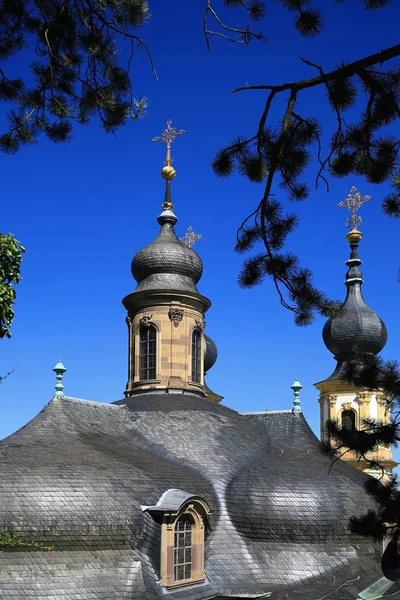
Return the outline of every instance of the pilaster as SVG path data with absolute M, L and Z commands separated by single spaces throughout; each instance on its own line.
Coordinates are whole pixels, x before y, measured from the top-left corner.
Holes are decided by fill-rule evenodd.
M 371 409 L 370 405 L 371 401 L 371 392 L 362 391 L 358 393 L 359 415 L 359 429 L 364 429 L 365 425 L 364 420 L 370 418 Z

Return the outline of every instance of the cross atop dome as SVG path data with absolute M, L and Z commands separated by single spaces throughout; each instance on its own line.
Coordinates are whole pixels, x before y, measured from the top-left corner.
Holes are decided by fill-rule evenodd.
M 338 206 L 346 208 L 351 211 L 351 216 L 347 219 L 346 223 L 346 227 L 352 226 L 352 230 L 356 230 L 358 225 L 362 224 L 362 217 L 357 214 L 358 209 L 366 202 L 372 198 L 368 195 L 362 196 L 361 194 L 357 189 L 357 188 L 353 186 L 350 191 L 347 197 L 342 201 L 338 203 Z
M 171 166 L 173 161 L 171 157 L 171 144 L 175 139 L 177 135 L 181 135 L 185 133 L 183 129 L 178 130 L 171 126 L 173 121 L 169 120 L 167 122 L 167 126 L 160 135 L 153 138 L 153 141 L 156 142 L 160 141 L 166 144 L 166 158 L 164 162 L 164 167 L 161 172 L 163 178 L 167 180 L 171 180 L 175 177 L 176 173 L 175 169 Z
M 185 133 L 184 129 L 178 130 L 171 126 L 173 121 L 169 120 L 167 122 L 167 126 L 160 135 L 153 138 L 154 143 L 160 141 L 166 144 L 166 158 L 164 161 L 164 166 L 161 171 L 161 176 L 166 182 L 165 199 L 163 205 L 163 211 L 173 211 L 173 205 L 171 200 L 170 183 L 177 173 L 172 166 L 173 159 L 171 157 L 171 145 L 177 135 L 181 135 Z
M 197 240 L 201 239 L 203 237 L 202 234 L 196 234 L 191 226 L 188 226 L 187 230 L 186 235 L 179 239 L 183 244 L 189 248 L 190 248 L 195 244 Z

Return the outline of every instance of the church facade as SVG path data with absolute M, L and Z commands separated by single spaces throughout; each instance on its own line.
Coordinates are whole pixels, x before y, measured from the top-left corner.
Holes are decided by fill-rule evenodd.
M 171 182 L 176 174 L 171 165 L 170 146 L 176 132 L 169 122 L 162 138 L 167 144 L 167 161 L 161 173 L 165 181 L 165 197 L 156 239 L 133 257 L 132 273 L 137 283 L 136 290 L 124 298 L 128 329 L 128 378 L 123 399 L 108 404 L 64 397 L 62 385 L 63 364 L 55 366 L 58 380 L 56 396 L 32 421 L 0 443 L 0 531 L 10 532 L 16 542 L 0 546 L 0 595 L 3 600 L 30 599 L 53 600 L 192 600 L 268 598 L 272 600 L 341 600 L 378 598 L 400 590 L 398 583 L 384 577 L 381 568 L 382 544 L 349 532 L 349 519 L 376 507 L 364 488 L 366 474 L 341 460 L 329 472 L 330 462 L 298 407 L 299 382 L 294 382 L 295 401 L 293 409 L 255 413 L 238 413 L 220 403 L 223 397 L 207 388 L 205 376 L 217 359 L 216 345 L 204 331 L 204 318 L 211 302 L 196 289 L 204 267 L 190 241 L 185 245 L 174 232 L 176 221 L 171 198 Z M 342 388 L 336 375 L 316 385 L 321 392 L 321 418 L 344 415 L 340 411 L 353 411 L 349 426 L 362 426 L 362 391 Z M 324 338 L 340 365 L 349 355 L 341 351 L 338 321 L 329 324 Z

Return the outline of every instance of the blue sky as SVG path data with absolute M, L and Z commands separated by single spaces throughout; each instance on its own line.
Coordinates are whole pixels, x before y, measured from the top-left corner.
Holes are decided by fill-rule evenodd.
M 37 146 L 21 150 L 16 156 L 2 156 L 1 231 L 12 231 L 26 248 L 12 339 L 0 342 L 1 373 L 17 366 L 15 373 L 0 386 L 0 438 L 10 434 L 34 417 L 52 397 L 55 381 L 52 368 L 60 357 L 68 370 L 64 378 L 66 395 L 107 402 L 122 398 L 127 376 L 127 335 L 122 298 L 136 287 L 129 268 L 134 253 L 155 238 L 164 189 L 160 174 L 165 149 L 152 141 L 170 117 L 176 127 L 187 130 L 172 147 L 177 174 L 172 191 L 178 221 L 177 232 L 181 237 L 189 224 L 204 237 L 194 246 L 204 261 L 204 273 L 198 289 L 213 302 L 207 316 L 207 333 L 216 340 L 220 358 L 208 376 L 210 387 L 225 397 L 224 403 L 239 411 L 291 408 L 292 400 L 290 386 L 296 376 L 304 387 L 301 394 L 302 408 L 312 428 L 318 433 L 319 419 L 318 394 L 312 384 L 328 377 L 335 362 L 321 340 L 323 320 L 319 317 L 310 328 L 296 328 L 290 313 L 281 308 L 270 281 L 252 290 L 241 290 L 236 281 L 243 258 L 233 252 L 236 228 L 259 201 L 263 186 L 249 183 L 237 174 L 227 179 L 216 179 L 210 165 L 214 153 L 236 135 L 253 135 L 266 97 L 263 92 L 230 93 L 233 88 L 246 84 L 275 83 L 312 76 L 314 71 L 299 61 L 299 56 L 318 62 L 328 71 L 343 59 L 350 61 L 398 42 L 399 3 L 395 1 L 384 11 L 364 13 L 361 2 L 350 0 L 345 6 L 328 1 L 325 33 L 316 39 L 302 39 L 291 26 L 292 16 L 275 3 L 269 3 L 267 16 L 260 27 L 270 40 L 267 44 L 235 45 L 216 38 L 211 40 L 211 52 L 207 51 L 202 30 L 204 1 L 149 2 L 154 17 L 139 32 L 151 48 L 159 79 L 154 80 L 144 53 L 135 54 L 133 77 L 135 94 L 149 96 L 147 117 L 107 136 L 96 121 L 84 128 L 75 128 L 72 143 L 57 146 L 42 139 Z M 399 224 L 384 217 L 379 208 L 387 186 L 372 186 L 358 177 L 332 181 L 329 195 L 321 185 L 304 203 L 288 206 L 299 213 L 301 221 L 287 248 L 298 253 L 303 264 L 314 269 L 316 283 L 332 297 L 343 299 L 346 291 L 343 284 L 348 248 L 345 238 L 345 211 L 336 207 L 353 185 L 373 197 L 362 211 L 364 239 L 361 246 L 365 301 L 382 317 L 390 333 L 383 357 L 397 358 L 400 336 L 398 313 L 400 287 L 395 278 L 400 261 L 398 250 Z M 305 115 L 318 116 L 327 132 L 335 123 L 322 94 L 307 92 L 298 105 Z M 243 19 L 237 10 L 223 13 L 232 25 L 240 25 Z M 273 115 L 278 118 L 283 106 L 281 101 Z M 312 168 L 307 179 L 311 186 L 314 178 Z

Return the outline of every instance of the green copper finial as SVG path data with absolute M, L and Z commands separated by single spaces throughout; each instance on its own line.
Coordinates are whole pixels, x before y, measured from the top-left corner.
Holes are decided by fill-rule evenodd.
M 52 370 L 56 373 L 57 382 L 55 386 L 56 394 L 55 392 L 55 397 L 62 398 L 66 397 L 65 396 L 63 390 L 64 390 L 64 386 L 62 382 L 64 373 L 67 371 L 60 359 Z
M 297 379 L 297 377 L 291 387 L 294 393 L 293 407 L 293 411 L 296 412 L 301 412 L 300 403 L 300 399 L 299 397 L 300 391 L 303 387 Z

